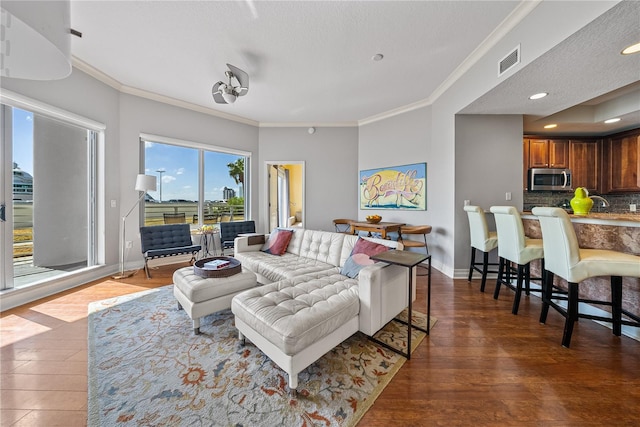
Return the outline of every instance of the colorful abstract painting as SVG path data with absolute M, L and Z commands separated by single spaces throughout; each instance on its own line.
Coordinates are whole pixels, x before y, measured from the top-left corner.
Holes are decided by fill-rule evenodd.
M 426 162 L 408 165 L 366 170 L 360 171 L 360 180 L 359 184 L 360 194 L 360 209 L 393 209 L 416 210 L 426 210 Z

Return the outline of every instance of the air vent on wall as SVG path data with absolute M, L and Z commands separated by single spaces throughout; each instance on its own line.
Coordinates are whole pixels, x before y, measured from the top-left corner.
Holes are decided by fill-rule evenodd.
M 507 71 L 516 65 L 520 62 L 520 44 L 515 49 L 499 61 L 498 78 L 502 75 Z

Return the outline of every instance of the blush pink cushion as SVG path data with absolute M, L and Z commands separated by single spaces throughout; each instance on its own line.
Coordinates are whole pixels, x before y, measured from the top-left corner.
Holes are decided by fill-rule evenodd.
M 266 253 L 279 256 L 285 253 L 290 241 L 293 234 L 293 230 L 281 229 L 275 229 L 271 234 L 269 238 L 265 243 L 261 250 Z
M 353 278 L 357 277 L 361 269 L 376 262 L 370 259 L 370 256 L 375 255 L 388 250 L 389 247 L 369 241 L 365 239 L 359 238 L 354 247 L 349 258 L 346 261 L 341 270 L 341 274 Z

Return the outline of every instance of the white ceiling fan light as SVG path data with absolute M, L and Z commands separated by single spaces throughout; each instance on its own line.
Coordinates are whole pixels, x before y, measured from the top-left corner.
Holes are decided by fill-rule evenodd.
M 246 95 L 249 87 L 249 77 L 247 73 L 240 69 L 230 64 L 226 64 L 230 71 L 226 71 L 225 74 L 229 80 L 229 84 L 220 81 L 215 84 L 212 89 L 212 95 L 216 103 L 223 104 L 231 104 L 236 101 L 237 97 Z M 233 86 L 232 79 L 234 79 L 238 82 L 237 86 Z

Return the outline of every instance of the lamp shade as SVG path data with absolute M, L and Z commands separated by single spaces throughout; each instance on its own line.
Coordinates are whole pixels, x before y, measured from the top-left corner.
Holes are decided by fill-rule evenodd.
M 0 76 L 5 77 L 38 80 L 52 80 L 66 78 L 72 72 L 71 59 L 70 6 L 69 0 L 53 1 L 14 1 L 4 0 L 0 3 L 1 11 L 1 52 L 2 60 Z
M 156 191 L 156 187 L 157 183 L 156 176 L 140 174 L 138 174 L 136 181 L 135 190 L 140 191 L 148 192 L 149 191 Z

